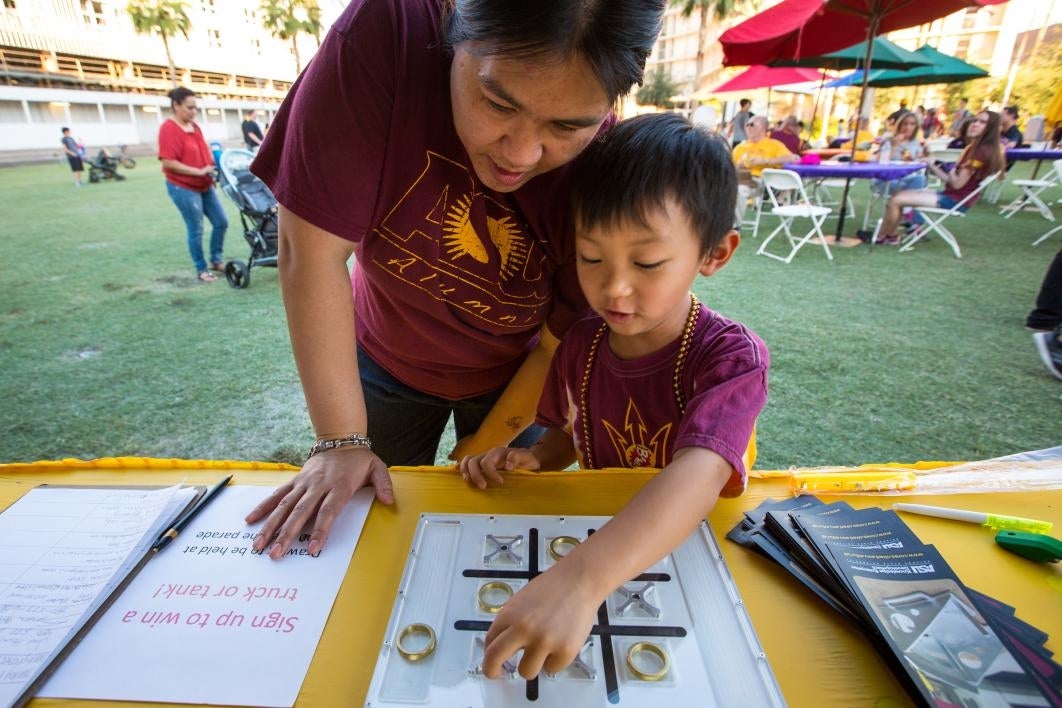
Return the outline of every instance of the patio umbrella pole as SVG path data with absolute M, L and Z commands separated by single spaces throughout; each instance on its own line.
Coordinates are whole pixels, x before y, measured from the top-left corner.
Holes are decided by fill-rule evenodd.
M 854 131 L 850 156 L 851 161 L 854 162 L 858 144 L 859 124 L 862 117 L 864 98 L 870 76 L 873 53 L 873 42 L 868 40 L 863 69 L 863 73 L 857 113 L 856 125 Z M 850 179 L 846 179 L 845 187 L 840 202 L 840 212 L 835 242 L 840 243 L 842 239 L 846 213 L 846 208 L 850 187 Z M 873 13 L 868 19 L 869 24 L 868 37 L 872 38 L 877 36 L 881 16 L 877 13 Z

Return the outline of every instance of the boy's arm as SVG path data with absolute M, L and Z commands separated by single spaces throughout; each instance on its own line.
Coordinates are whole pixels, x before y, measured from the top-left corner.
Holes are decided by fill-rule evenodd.
M 522 648 L 524 652 L 518 673 L 529 680 L 543 670 L 557 673 L 573 661 L 594 624 L 597 608 L 617 586 L 633 578 L 682 543 L 712 508 L 733 470 L 722 456 L 708 449 L 688 447 L 677 451 L 672 462 L 658 474 L 614 518 L 545 573 L 536 577 L 508 601 L 488 632 L 482 668 L 488 677 L 498 677 L 502 663 Z
M 460 440 L 448 456 L 452 460 L 459 460 L 466 456 L 481 454 L 492 448 L 505 447 L 533 422 L 545 379 L 554 353 L 560 342 L 544 324 L 541 329 L 538 345 L 529 354 L 476 432 Z

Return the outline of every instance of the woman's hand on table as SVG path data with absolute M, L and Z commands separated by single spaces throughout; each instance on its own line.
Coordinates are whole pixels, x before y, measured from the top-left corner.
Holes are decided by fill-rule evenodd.
M 465 456 L 458 465 L 458 470 L 465 481 L 480 489 L 485 489 L 489 483 L 500 485 L 504 482 L 501 472 L 522 469 L 532 471 L 538 471 L 541 467 L 537 458 L 529 449 L 520 448 L 496 447 L 481 455 Z
M 261 552 L 268 547 L 270 559 L 279 561 L 312 520 L 312 527 L 308 549 L 309 554 L 316 554 L 324 547 L 332 525 L 339 513 L 359 488 L 371 485 L 376 489 L 376 498 L 384 504 L 392 504 L 394 500 L 392 484 L 385 463 L 368 448 L 360 446 L 334 449 L 316 454 L 307 460 L 302 469 L 291 481 L 279 487 L 247 515 L 245 522 L 252 523 L 267 518 L 252 546 L 254 551 Z
M 580 582 L 565 562 L 560 562 L 519 590 L 503 607 L 487 633 L 482 666 L 484 674 L 489 678 L 500 677 L 503 662 L 522 649 L 523 655 L 518 667 L 519 674 L 529 681 L 541 672 L 556 673 L 568 666 L 578 655 L 589 635 L 596 618 L 601 599 L 591 594 L 589 584 Z

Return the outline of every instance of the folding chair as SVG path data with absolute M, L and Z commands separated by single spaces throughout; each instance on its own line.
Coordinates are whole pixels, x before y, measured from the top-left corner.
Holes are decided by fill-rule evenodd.
M 949 209 L 919 206 L 914 208 L 915 213 L 922 217 L 923 223 L 904 238 L 899 249 L 900 252 L 908 251 L 918 242 L 933 232 L 939 235 L 942 240 L 950 246 L 957 258 L 961 258 L 961 252 L 954 234 L 945 227 L 944 222 L 951 217 L 962 217 L 967 207 L 973 203 L 981 193 L 1000 177 L 1002 173 L 994 173 L 982 179 L 978 187 L 959 202 Z M 935 219 L 930 219 L 930 215 L 937 215 Z
M 1013 180 L 1012 184 L 1021 188 L 1022 193 L 1010 203 L 1001 209 L 1000 213 L 1005 218 L 1009 218 L 1030 205 L 1036 208 L 1044 218 L 1051 222 L 1055 220 L 1053 212 L 1046 202 L 1040 197 L 1041 193 L 1062 183 L 1062 159 L 1053 161 L 1053 170 L 1042 179 L 1021 179 Z
M 1034 246 L 1038 245 L 1049 238 L 1056 233 L 1062 231 L 1062 225 L 1058 225 L 1053 228 L 1034 241 L 1032 245 Z
M 781 218 L 779 226 L 766 238 L 757 251 L 757 255 L 764 255 L 789 264 L 799 249 L 814 237 L 818 238 L 826 253 L 828 259 L 832 261 L 832 255 L 821 227 L 832 210 L 829 208 L 817 205 L 808 198 L 800 175 L 790 170 L 778 169 L 764 169 L 762 176 L 763 183 L 771 205 L 771 214 Z M 784 257 L 766 251 L 767 247 L 774 237 L 783 230 L 791 247 L 789 254 Z M 797 238 L 793 234 L 789 226 L 795 218 L 808 218 L 811 223 L 811 228 L 803 237 Z

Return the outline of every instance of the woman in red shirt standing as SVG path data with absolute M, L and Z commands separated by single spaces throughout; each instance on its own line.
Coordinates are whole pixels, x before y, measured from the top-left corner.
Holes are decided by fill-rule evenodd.
M 198 109 L 195 92 L 183 87 L 178 87 L 169 92 L 173 116 L 160 126 L 158 141 L 159 155 L 170 199 L 174 202 L 186 224 L 188 248 L 200 281 L 211 282 L 218 278 L 210 271 L 223 271 L 223 243 L 228 224 L 227 216 L 213 187 L 214 159 L 200 129 L 194 121 Z M 212 226 L 210 244 L 210 265 L 205 260 L 202 244 L 204 214 Z

